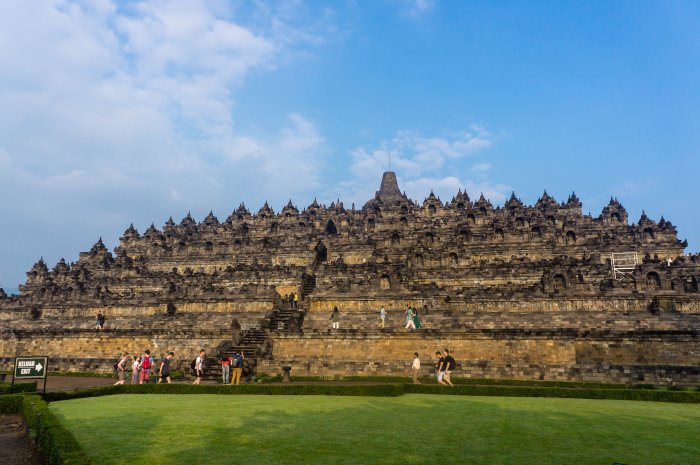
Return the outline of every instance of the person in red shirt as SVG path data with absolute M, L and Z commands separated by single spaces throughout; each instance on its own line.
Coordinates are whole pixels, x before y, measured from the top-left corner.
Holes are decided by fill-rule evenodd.
M 141 369 L 139 380 L 139 385 L 149 381 L 150 377 L 151 362 L 150 359 L 150 350 L 146 350 L 142 358 Z
M 233 358 L 224 354 L 221 359 L 222 372 L 223 384 L 228 384 L 230 377 L 230 366 L 231 368 Z

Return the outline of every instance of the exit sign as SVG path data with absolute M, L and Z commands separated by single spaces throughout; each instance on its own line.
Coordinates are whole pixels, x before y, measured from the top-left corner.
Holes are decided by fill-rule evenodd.
M 15 364 L 14 379 L 46 379 L 47 375 L 48 356 L 22 356 L 20 357 L 16 357 Z

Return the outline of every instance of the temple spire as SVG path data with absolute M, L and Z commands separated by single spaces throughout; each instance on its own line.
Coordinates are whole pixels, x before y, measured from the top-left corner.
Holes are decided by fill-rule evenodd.
M 385 203 L 393 201 L 402 199 L 403 197 L 400 190 L 398 186 L 397 178 L 395 173 L 391 171 L 388 171 L 383 173 L 380 189 L 377 193 L 378 197 Z

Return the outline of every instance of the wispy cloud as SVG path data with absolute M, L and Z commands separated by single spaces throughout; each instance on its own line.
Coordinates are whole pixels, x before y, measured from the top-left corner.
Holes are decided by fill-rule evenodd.
M 44 249 L 30 251 L 30 244 L 50 245 L 47 234 L 62 238 L 56 252 L 86 248 L 85 235 L 97 236 L 110 230 L 113 240 L 130 221 L 158 221 L 165 212 L 217 210 L 224 216 L 240 199 L 256 203 L 268 195 L 273 202 L 317 187 L 324 164 L 325 143 L 316 122 L 293 112 L 284 122 L 251 135 L 237 129 L 236 95 L 250 78 L 274 70 L 316 48 L 333 28 L 331 10 L 316 11 L 297 1 L 292 9 L 289 5 L 233 4 L 201 0 L 101 1 L 48 0 L 43 2 L 5 1 L 0 19 L 0 169 L 0 198 L 23 198 L 21 203 L 8 203 L 6 212 L 17 222 L 36 225 L 23 239 L 27 243 L 14 249 L 33 254 L 44 254 Z M 26 267 L 30 259 L 13 255 L 13 266 Z M 0 232 L 0 242 L 6 244 L 15 239 L 8 231 Z M 252 178 L 261 191 L 250 189 Z
M 400 131 L 391 139 L 380 142 L 377 147 L 361 147 L 352 151 L 352 171 L 357 176 L 367 176 L 370 171 L 376 175 L 390 166 L 402 171 L 411 176 L 417 176 L 429 172 L 438 172 L 445 166 L 446 162 L 471 155 L 492 145 L 493 139 L 490 133 L 482 126 L 473 125 L 470 129 L 448 133 L 442 136 L 426 137 L 416 132 L 406 130 Z
M 209 184 L 219 169 L 235 169 L 250 154 L 259 169 L 268 168 L 273 176 L 283 158 L 287 164 L 296 155 L 310 177 L 312 163 L 294 147 L 279 147 L 289 151 L 266 150 L 267 136 L 276 137 L 273 132 L 257 135 L 258 140 L 235 129 L 235 92 L 249 75 L 275 68 L 293 44 L 303 49 L 317 36 L 284 22 L 285 15 L 273 9 L 274 19 L 257 10 L 257 20 L 269 29 L 259 31 L 235 22 L 234 11 L 225 5 L 193 0 L 133 2 L 118 5 L 111 2 L 68 2 L 58 1 L 35 4 L 17 1 L 0 18 L 0 58 L 4 64 L 0 73 L 0 101 L 4 102 L 0 118 L 0 146 L 11 163 L 49 180 L 91 178 L 97 186 L 102 177 L 130 179 L 140 182 L 178 184 L 186 174 L 191 184 Z M 289 126 L 280 129 L 287 143 L 308 144 L 320 142 L 310 122 L 300 115 L 291 115 Z M 245 145 L 258 148 L 246 154 Z M 88 190 L 92 183 L 77 183 Z M 238 157 L 230 157 L 231 151 L 238 151 Z
M 383 171 L 390 169 L 397 172 L 401 185 L 410 197 L 421 200 L 432 190 L 444 200 L 449 200 L 459 189 L 466 190 L 472 195 L 478 196 L 482 192 L 494 201 L 503 201 L 509 187 L 503 184 L 490 182 L 486 174 L 491 167 L 490 163 L 477 163 L 469 170 L 479 178 L 478 182 L 467 178 L 463 179 L 453 174 L 462 159 L 472 156 L 492 146 L 495 139 L 484 126 L 473 125 L 467 130 L 451 131 L 439 136 L 426 137 L 413 131 L 399 131 L 393 138 L 379 142 L 376 146 L 355 148 L 351 153 L 351 162 L 350 169 L 354 178 L 339 185 L 341 198 L 350 199 L 358 206 L 373 197 Z M 335 192 L 328 194 L 334 198 L 338 196 Z
M 396 6 L 400 15 L 407 18 L 416 19 L 432 11 L 435 5 L 435 0 L 392 0 L 390 2 Z
M 491 168 L 491 164 L 487 163 L 477 163 L 471 167 L 470 171 L 474 173 L 484 173 L 490 170 Z

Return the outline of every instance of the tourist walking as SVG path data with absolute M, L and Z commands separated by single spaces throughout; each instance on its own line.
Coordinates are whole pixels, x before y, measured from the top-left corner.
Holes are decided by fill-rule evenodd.
M 244 355 L 242 351 L 235 351 L 232 360 L 233 371 L 233 375 L 231 380 L 231 384 L 239 384 L 240 382 L 243 367 Z
M 451 372 L 455 369 L 456 365 L 455 359 L 451 356 L 449 351 L 446 347 L 444 350 L 444 372 L 443 379 L 444 383 L 450 386 L 454 385 L 451 382 Z
M 332 323 L 332 328 L 335 329 L 339 329 L 339 311 L 336 305 L 333 310 L 330 318 Z
M 406 310 L 406 324 L 405 328 L 410 330 L 411 329 L 416 329 L 415 324 L 413 318 L 413 312 L 411 307 L 409 305 Z
M 205 355 L 205 351 L 202 349 L 197 357 L 195 361 L 195 379 L 193 384 L 201 384 L 201 380 L 203 376 L 204 365 Z
M 386 312 L 383 306 L 380 309 L 379 316 L 380 320 L 379 324 L 379 328 L 383 329 L 385 328 L 385 324 Z
M 222 370 L 222 379 L 223 384 L 228 384 L 230 377 L 230 370 L 233 357 L 223 354 L 220 361 Z
M 298 308 L 298 305 L 299 297 L 298 293 L 294 292 L 293 295 L 293 308 Z
M 170 385 L 171 381 L 169 373 L 170 362 L 174 356 L 174 352 L 169 352 L 166 357 L 162 359 L 159 369 L 159 379 L 156 381 L 159 385 L 162 381 L 166 381 Z
M 418 376 L 420 368 L 420 364 L 419 355 L 416 351 L 416 353 L 414 353 L 414 358 L 411 369 L 411 372 L 413 384 L 420 384 L 418 380 Z
M 436 363 L 436 372 L 437 382 L 440 384 L 444 384 L 443 379 L 445 374 L 444 369 L 444 357 L 443 357 L 441 352 L 437 350 L 436 355 L 437 358 Z
M 150 350 L 145 350 L 143 357 L 142 355 L 141 369 L 139 379 L 139 384 L 143 384 L 144 382 L 148 382 L 150 379 L 150 370 L 152 365 L 150 353 Z
M 421 328 L 421 322 L 420 318 L 418 314 L 418 310 L 414 308 L 413 311 L 413 320 L 416 331 L 417 330 Z
M 141 361 L 141 356 L 137 356 L 132 363 L 131 368 L 132 366 L 132 375 L 131 384 L 138 384 L 139 382 L 139 373 Z
M 116 365 L 116 369 L 118 377 L 118 381 L 114 385 L 124 384 L 125 376 L 125 372 L 126 362 L 129 356 L 128 352 L 124 352 Z

